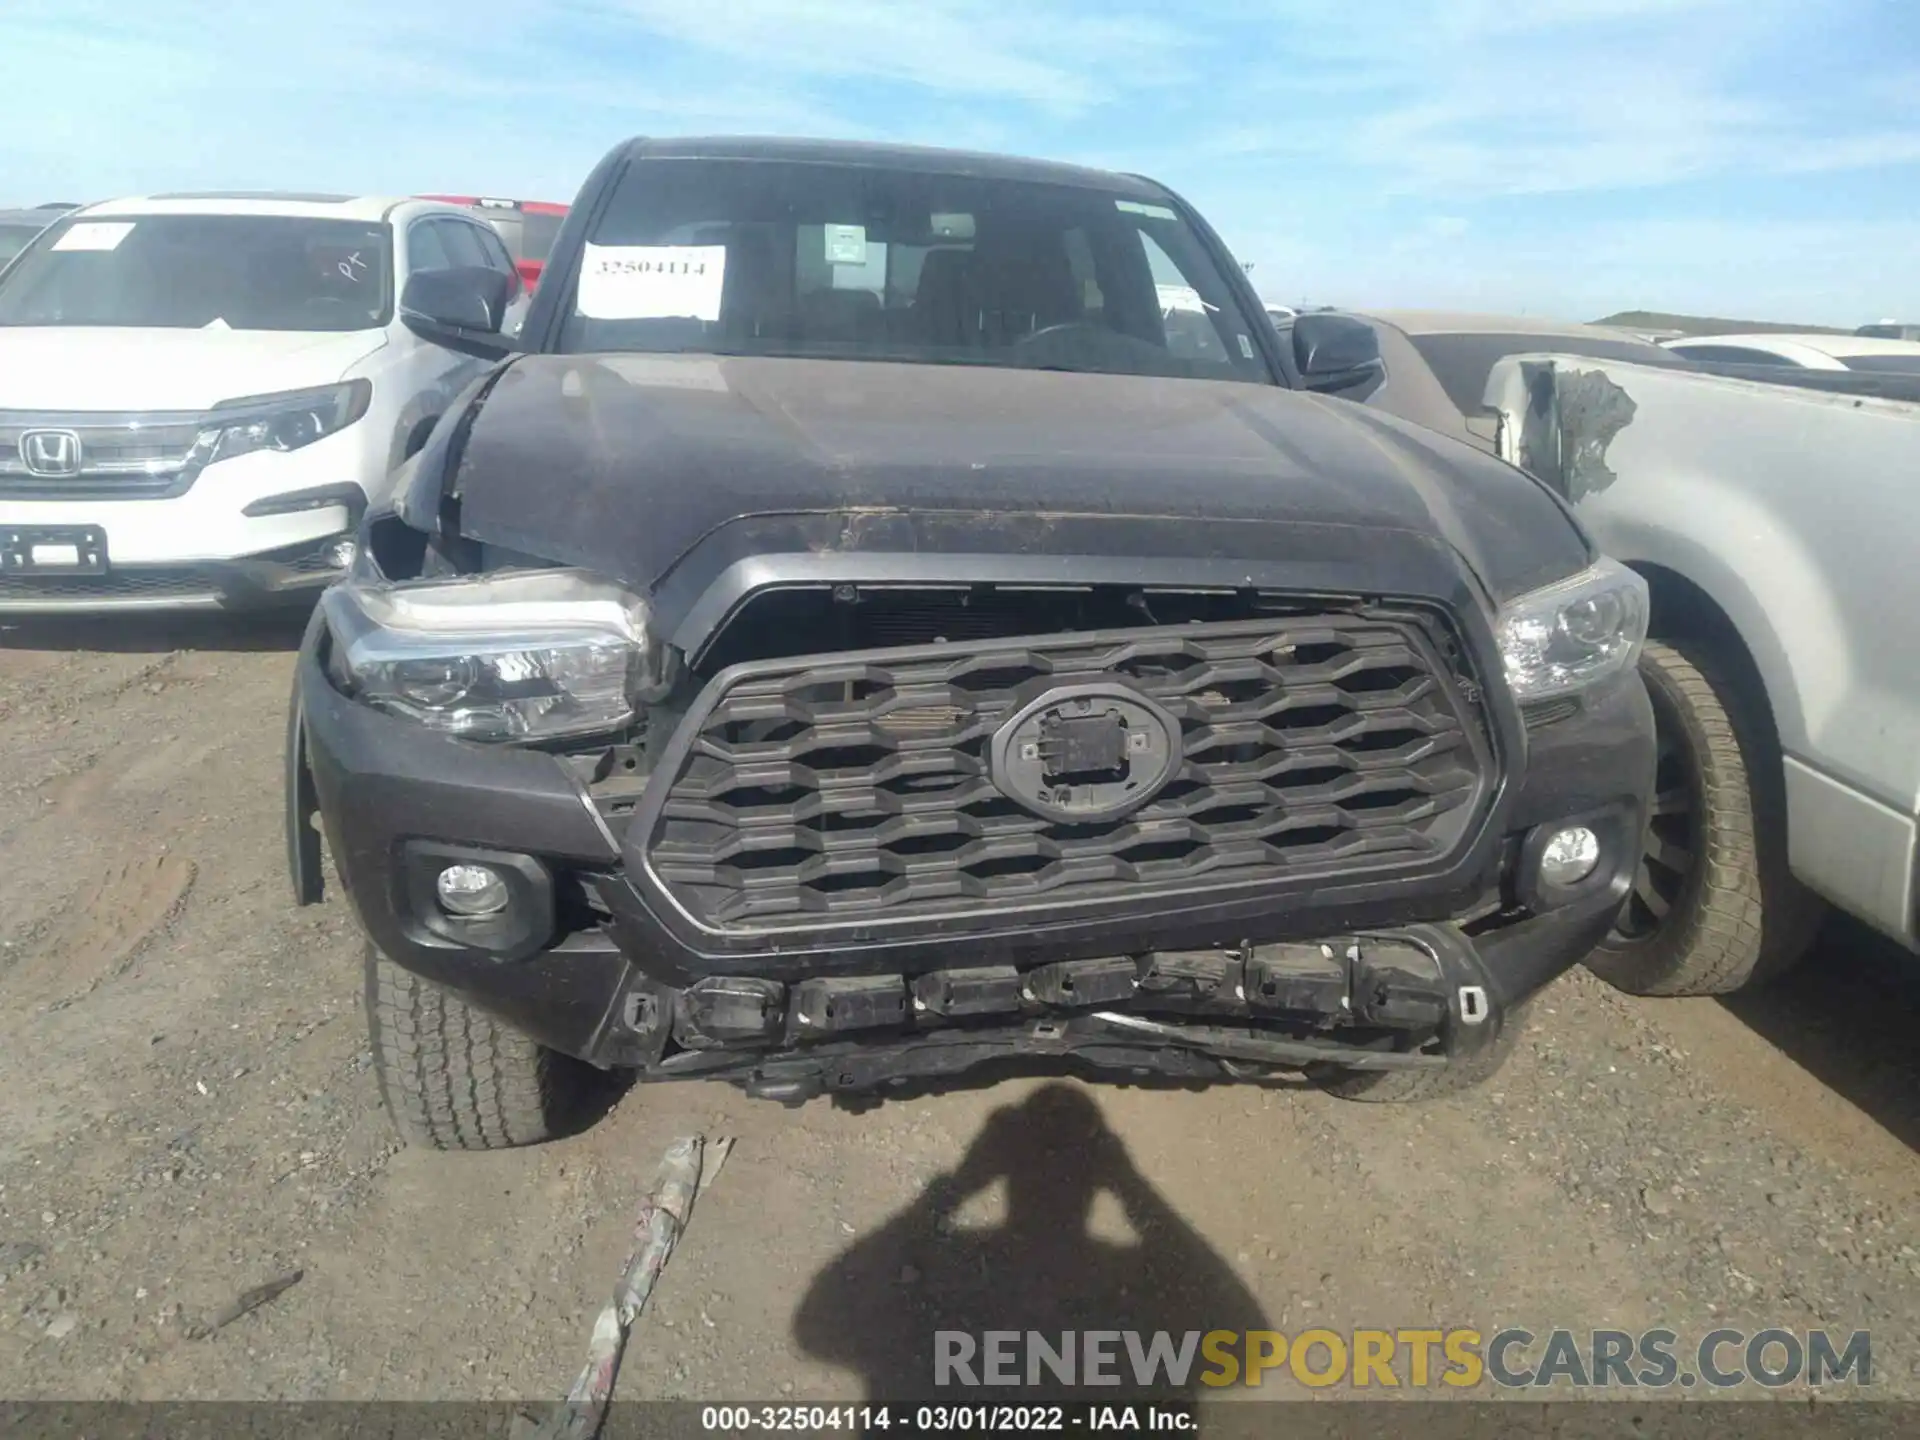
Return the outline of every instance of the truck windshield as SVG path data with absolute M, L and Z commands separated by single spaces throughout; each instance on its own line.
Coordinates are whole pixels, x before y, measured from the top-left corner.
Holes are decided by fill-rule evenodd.
M 29 223 L 0 222 L 0 266 L 3 266 L 27 246 L 43 226 Z
M 349 331 L 384 326 L 391 312 L 387 227 L 372 223 L 295 217 L 176 214 L 64 220 L 21 255 L 0 286 L 0 326 L 84 326 L 291 331 Z
M 1160 201 L 1084 186 L 862 165 L 662 158 L 629 165 L 588 242 L 557 347 L 568 352 L 634 351 L 825 357 L 1272 381 L 1249 320 L 1209 248 L 1174 208 Z

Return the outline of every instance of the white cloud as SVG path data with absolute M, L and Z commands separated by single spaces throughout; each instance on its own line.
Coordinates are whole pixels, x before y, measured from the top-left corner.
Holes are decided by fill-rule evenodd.
M 1200 204 L 1276 299 L 1519 308 L 1548 304 L 1571 317 L 1634 305 L 1840 319 L 1920 307 L 1913 226 L 1848 222 L 1857 173 L 1888 171 L 1873 214 L 1911 214 L 1920 159 L 1920 69 L 1884 28 L 1893 0 L 1244 0 L 785 0 L 280 0 L 0 0 L 6 54 L 33 56 L 0 86 L 0 174 L 22 202 L 176 188 L 425 189 L 567 198 L 608 145 L 634 132 L 730 131 L 896 139 L 1055 156 L 1159 175 Z M 1775 176 L 1820 223 L 1686 219 L 1593 225 L 1576 217 L 1647 212 L 1726 216 Z
M 1112 100 L 1171 71 L 1192 34 L 1188 26 L 1109 10 L 996 0 L 705 0 L 604 0 L 611 11 L 629 16 L 656 34 L 719 53 L 768 73 L 835 79 L 889 80 L 919 86 L 935 92 L 1007 99 L 1073 111 Z
M 634 21 L 598 19 L 609 43 L 604 50 L 554 40 L 551 26 L 592 19 L 578 0 L 541 5 L 505 0 L 436 0 L 402 7 L 379 0 L 334 0 L 323 6 L 229 6 L 215 16 L 198 0 L 5 0 L 7 50 L 36 57 L 0 86 L 0 174 L 25 197 L 93 198 L 174 188 L 290 188 L 359 191 L 440 190 L 569 198 L 608 146 L 638 131 L 724 130 L 861 136 L 864 128 L 803 92 L 741 78 L 705 84 L 632 59 L 643 33 Z
M 1292 0 L 1266 29 L 1273 59 L 1254 88 L 1263 120 L 1215 126 L 1202 148 L 1213 157 L 1337 158 L 1360 168 L 1388 193 L 1470 198 L 1636 189 L 1717 176 L 1748 177 L 1860 169 L 1920 159 L 1920 112 L 1911 89 L 1878 80 L 1869 57 L 1842 94 L 1792 80 L 1795 47 L 1826 15 L 1778 0 L 1447 0 L 1423 0 L 1386 19 L 1377 8 Z M 1316 114 L 1318 124 L 1294 124 L 1289 111 Z

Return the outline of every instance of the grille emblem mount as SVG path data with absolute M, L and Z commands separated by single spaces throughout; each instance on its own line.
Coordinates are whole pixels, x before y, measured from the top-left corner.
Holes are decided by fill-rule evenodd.
M 990 774 L 996 789 L 1041 817 L 1069 823 L 1094 823 L 1119 819 L 1146 804 L 1178 772 L 1183 756 L 1180 723 L 1162 707 L 1130 687 L 1109 683 L 1055 685 L 1025 705 L 995 731 L 989 750 Z

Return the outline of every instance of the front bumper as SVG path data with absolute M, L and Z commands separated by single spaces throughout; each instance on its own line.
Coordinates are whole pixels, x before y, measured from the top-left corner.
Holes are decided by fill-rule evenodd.
M 109 505 L 37 506 L 15 519 L 22 506 L 0 507 L 0 548 L 8 557 L 0 566 L 0 615 L 79 615 L 158 611 L 261 610 L 307 604 L 345 572 L 334 551 L 343 542 L 354 542 L 367 505 L 365 490 L 354 483 L 337 483 L 265 497 L 229 519 L 223 542 L 241 547 L 235 554 L 207 553 L 208 536 L 177 537 L 169 548 L 166 531 L 178 518 L 166 510 L 181 500 L 160 500 Z M 13 568 L 13 559 L 42 537 L 61 538 L 77 528 L 99 537 L 108 559 L 104 574 L 34 573 Z M 124 512 L 136 504 L 146 507 L 109 528 L 96 520 L 99 512 Z M 140 517 L 167 523 L 135 526 Z
M 688 932 L 629 867 L 621 844 L 573 768 L 549 753 L 450 740 L 347 700 L 323 674 L 317 615 L 299 657 L 288 750 L 289 856 L 299 899 L 319 898 L 318 816 L 342 883 L 371 941 L 388 957 L 552 1048 L 604 1067 L 634 1067 L 650 1078 L 723 1078 L 781 1099 L 947 1074 L 999 1057 L 1066 1056 L 1118 1070 L 1197 1077 L 1326 1063 L 1372 1069 L 1440 1064 L 1492 1041 L 1513 1007 L 1586 956 L 1605 935 L 1631 880 L 1654 763 L 1652 714 L 1638 675 L 1628 675 L 1522 731 L 1485 834 L 1459 866 L 1412 882 L 1333 883 L 1282 897 L 1207 898 L 1057 918 L 1007 908 L 978 923 L 819 943 L 794 935 L 745 949 Z M 1593 823 L 1607 841 L 1601 868 L 1579 894 L 1549 903 L 1519 875 L 1530 834 L 1575 818 Z M 432 906 L 432 874 L 455 858 L 495 864 L 519 887 L 511 924 L 480 933 L 449 924 Z
M 0 544 L 10 556 L 0 567 L 0 615 L 88 615 L 151 611 L 248 610 L 306 603 L 343 573 L 325 553 L 341 540 L 353 540 L 369 504 L 368 465 L 361 456 L 369 435 L 352 426 L 295 451 L 253 453 L 207 466 L 179 493 L 160 496 L 102 496 L 76 481 L 76 494 L 0 495 Z M 91 575 L 22 569 L 20 559 L 38 537 L 60 541 L 84 532 L 105 556 L 105 573 Z
M 161 611 L 254 611 L 297 606 L 311 601 L 345 572 L 328 552 L 337 542 L 353 540 L 352 530 L 241 559 L 165 565 L 112 566 L 105 575 L 0 576 L 0 615 L 85 616 Z

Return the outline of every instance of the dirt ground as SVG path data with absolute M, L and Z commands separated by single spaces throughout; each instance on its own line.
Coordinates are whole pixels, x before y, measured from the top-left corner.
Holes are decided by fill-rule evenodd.
M 820 1100 L 793 1112 L 708 1084 L 634 1088 L 583 1135 L 528 1152 L 471 1156 L 401 1150 L 380 1107 L 365 1045 L 356 932 L 343 903 L 293 910 L 283 872 L 280 773 L 292 632 L 211 624 L 0 632 L 0 1396 L 16 1398 L 540 1398 L 563 1392 L 627 1248 L 631 1210 L 672 1136 L 696 1130 L 740 1139 L 663 1280 L 622 1373 L 622 1397 L 850 1399 L 903 1392 L 928 1363 L 930 1331 L 1018 1316 L 1027 1328 L 1598 1327 L 1871 1329 L 1877 1395 L 1920 1398 L 1920 988 L 1878 945 L 1836 924 L 1807 968 L 1782 990 L 1734 1003 L 1631 1001 L 1579 971 L 1552 988 L 1513 1064 L 1478 1098 L 1415 1109 L 1354 1105 L 1295 1088 L 1121 1088 L 1026 1074 L 850 1112 Z M 248 1288 L 298 1268 L 300 1284 L 206 1339 L 192 1328 Z M 1102 1152 L 1114 1182 L 1096 1196 L 1087 1158 Z

